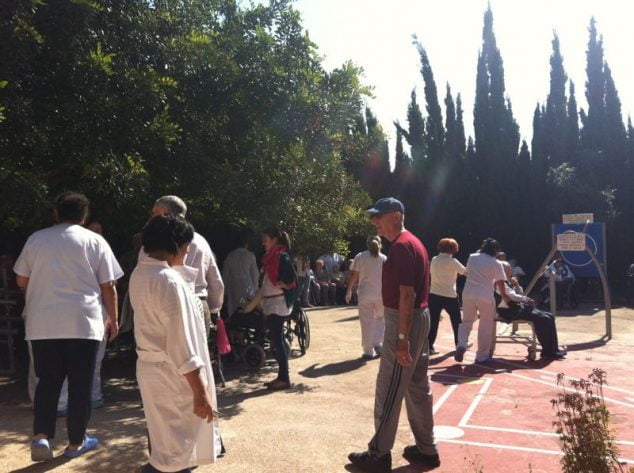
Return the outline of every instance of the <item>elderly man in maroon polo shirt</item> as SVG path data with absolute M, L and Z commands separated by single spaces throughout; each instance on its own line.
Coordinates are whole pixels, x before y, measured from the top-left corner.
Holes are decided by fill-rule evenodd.
M 352 464 L 368 472 L 377 473 L 391 472 L 391 450 L 394 444 L 403 397 L 407 410 L 409 423 L 415 438 L 415 445 L 406 446 L 402 454 L 408 461 L 430 469 L 438 467 L 440 462 L 433 432 L 433 401 L 427 373 L 429 358 L 428 336 L 430 321 L 427 303 L 430 283 L 429 260 L 427 251 L 418 238 L 404 228 L 404 208 L 401 202 L 393 198 L 383 198 L 367 211 L 379 235 L 391 241 L 387 259 L 383 266 L 382 281 L 382 295 L 385 312 L 385 333 L 382 354 L 377 378 L 374 413 L 375 421 L 375 433 L 368 445 L 368 450 L 360 453 L 351 453 L 348 458 Z

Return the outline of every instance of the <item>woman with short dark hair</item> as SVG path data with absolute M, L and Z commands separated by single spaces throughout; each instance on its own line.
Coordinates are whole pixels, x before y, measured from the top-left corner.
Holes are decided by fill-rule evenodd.
M 262 309 L 268 324 L 270 340 L 275 352 L 275 357 L 278 364 L 278 376 L 272 381 L 265 384 L 269 390 L 281 390 L 290 388 L 289 364 L 288 359 L 289 355 L 285 341 L 283 329 L 285 322 L 292 313 L 297 282 L 297 277 L 290 253 L 290 238 L 288 234 L 275 227 L 269 227 L 262 232 L 262 244 L 266 252 L 262 259 L 264 276 L 262 283 Z
M 438 353 L 434 347 L 439 325 L 440 315 L 443 309 L 449 314 L 454 336 L 454 344 L 458 345 L 458 331 L 461 320 L 460 307 L 456 290 L 456 276 L 466 274 L 466 269 L 454 256 L 459 250 L 459 246 L 456 240 L 451 238 L 443 238 L 438 243 L 437 247 L 439 254 L 432 259 L 430 264 L 431 282 L 429 299 L 428 299 L 430 314 L 429 351 L 432 355 Z
M 220 436 L 215 410 L 216 403 L 215 386 L 204 328 L 204 318 L 201 301 L 196 297 L 193 289 L 196 273 L 182 264 L 194 235 L 194 228 L 181 217 L 160 215 L 151 219 L 143 229 L 143 248 L 148 257 L 141 260 L 131 275 L 129 293 L 135 316 L 135 337 L 137 345 L 137 378 L 141 393 L 152 448 L 149 461 L 142 469 L 142 473 L 171 472 L 189 473 L 193 467 L 214 462 L 221 450 Z

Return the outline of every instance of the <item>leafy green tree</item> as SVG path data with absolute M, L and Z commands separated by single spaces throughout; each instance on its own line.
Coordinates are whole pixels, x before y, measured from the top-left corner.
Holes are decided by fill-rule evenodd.
M 70 188 L 85 192 L 93 202 L 93 215 L 103 222 L 114 247 L 123 248 L 145 220 L 153 198 L 166 193 L 180 194 L 189 202 L 193 223 L 206 234 L 217 224 L 236 223 L 258 228 L 266 224 L 279 224 L 291 230 L 299 253 L 312 254 L 332 248 L 344 249 L 348 235 L 367 230 L 367 220 L 362 213 L 370 199 L 358 184 L 373 149 L 385 153 L 385 140 L 372 116 L 364 117 L 363 97 L 372 91 L 360 83 L 361 69 L 349 62 L 329 72 L 322 68 L 316 46 L 303 29 L 299 13 L 285 0 L 246 6 L 233 0 L 210 0 L 139 2 L 135 0 L 78 0 L 71 2 L 10 2 L 0 19 L 0 86 L 0 102 L 5 120 L 0 123 L 0 189 L 7 205 L 0 209 L 0 217 L 14 233 L 13 244 L 3 239 L 2 250 L 19 247 L 22 236 L 42 224 L 41 212 L 56 193 Z

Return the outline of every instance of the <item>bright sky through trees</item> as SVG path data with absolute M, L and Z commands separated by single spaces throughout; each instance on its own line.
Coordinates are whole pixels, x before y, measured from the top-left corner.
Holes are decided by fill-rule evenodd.
M 374 86 L 375 99 L 368 101 L 389 136 L 394 137 L 393 121 L 397 119 L 404 123 L 411 90 L 416 85 L 421 102 L 423 97 L 419 58 L 410 36 L 415 33 L 428 52 L 441 101 L 445 93 L 445 83 L 450 82 L 454 96 L 461 92 L 465 111 L 465 126 L 468 134 L 473 135 L 473 103 L 475 91 L 477 54 L 481 46 L 483 19 L 488 0 L 299 0 L 293 5 L 302 13 L 304 26 L 324 57 L 324 67 L 330 69 L 349 59 L 364 68 L 367 83 Z M 611 68 L 623 106 L 624 121 L 634 110 L 634 29 L 631 22 L 634 17 L 634 2 L 619 0 L 490 0 L 494 18 L 494 29 L 504 62 L 507 93 L 511 99 L 515 117 L 519 124 L 522 137 L 530 142 L 533 112 L 537 101 L 545 102 L 549 83 L 549 60 L 554 29 L 559 33 L 566 72 L 575 83 L 579 106 L 585 108 L 585 69 L 589 19 L 595 16 L 599 33 L 603 35 L 605 56 Z

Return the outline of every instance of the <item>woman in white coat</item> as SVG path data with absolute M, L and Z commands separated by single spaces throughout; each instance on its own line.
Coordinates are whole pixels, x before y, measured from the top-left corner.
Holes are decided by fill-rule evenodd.
M 182 266 L 188 247 L 194 236 L 193 227 L 182 218 L 171 216 L 157 216 L 148 222 L 143 231 L 143 247 L 149 257 L 139 263 L 130 277 L 130 298 L 135 314 L 135 337 L 137 345 L 137 378 L 141 393 L 152 448 L 149 461 L 142 469 L 142 473 L 172 472 L 189 473 L 193 467 L 214 462 L 221 449 L 220 435 L 215 410 L 216 403 L 215 386 L 205 335 L 202 305 L 185 279 L 195 281 L 197 269 Z
M 368 239 L 368 250 L 360 253 L 355 257 L 351 266 L 346 295 L 346 302 L 350 303 L 352 292 L 357 285 L 359 316 L 361 327 L 363 359 L 374 359 L 374 352 L 379 357 L 381 353 L 385 327 L 383 316 L 382 287 L 382 268 L 387 257 L 381 253 L 381 241 L 379 236 Z
M 462 362 L 467 346 L 470 333 L 474 323 L 479 317 L 478 336 L 478 348 L 476 354 L 476 363 L 487 363 L 492 361 L 492 343 L 495 336 L 495 319 L 497 311 L 494 296 L 494 291 L 497 287 L 499 293 L 505 301 L 509 300 L 504 290 L 504 282 L 506 278 L 502 265 L 495 257 L 500 250 L 500 244 L 493 238 L 487 238 L 483 242 L 479 251 L 470 255 L 467 262 L 467 278 L 462 295 L 463 305 L 463 319 L 459 327 L 458 338 L 458 343 L 454 357 L 456 361 Z

